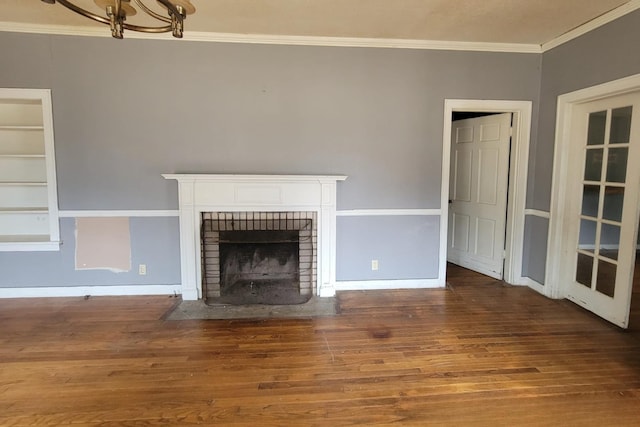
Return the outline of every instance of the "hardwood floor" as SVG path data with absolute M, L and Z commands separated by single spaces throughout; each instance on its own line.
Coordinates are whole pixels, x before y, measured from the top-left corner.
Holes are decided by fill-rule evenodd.
M 450 268 L 448 289 L 339 293 L 341 313 L 338 317 L 294 320 L 231 321 L 163 321 L 162 316 L 177 300 L 166 297 L 121 297 L 0 300 L 0 426 L 24 425 L 133 426 L 162 425 L 340 426 L 357 425 L 488 425 L 492 426 L 543 425 L 637 426 L 640 421 L 640 331 L 625 332 L 568 302 L 550 300 L 526 288 L 513 287 L 459 268 Z
M 636 252 L 636 258 L 633 279 L 633 283 L 631 305 L 630 309 L 629 330 L 633 332 L 637 332 L 640 333 L 640 253 Z

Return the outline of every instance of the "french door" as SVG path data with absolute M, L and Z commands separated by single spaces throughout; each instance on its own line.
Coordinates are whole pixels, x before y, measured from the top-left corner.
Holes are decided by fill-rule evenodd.
M 567 298 L 622 328 L 627 328 L 637 243 L 640 179 L 640 92 L 603 99 L 574 106 L 572 119 L 571 159 L 568 170 L 568 211 L 566 215 L 568 238 L 563 254 L 567 257 L 563 275 L 568 284 Z

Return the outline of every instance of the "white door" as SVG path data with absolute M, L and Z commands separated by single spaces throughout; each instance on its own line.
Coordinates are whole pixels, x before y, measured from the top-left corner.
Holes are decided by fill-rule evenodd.
M 505 233 L 511 125 L 511 113 L 506 113 L 452 122 L 450 183 L 449 196 L 449 223 L 447 261 L 501 280 L 503 274 Z
M 575 106 L 572 116 L 572 131 L 570 164 L 568 172 L 568 210 L 564 219 L 568 230 L 567 243 L 563 252 L 568 257 L 562 276 L 568 285 L 567 298 L 611 322 L 626 329 L 628 322 L 637 240 L 640 179 L 640 93 L 634 93 L 591 102 Z

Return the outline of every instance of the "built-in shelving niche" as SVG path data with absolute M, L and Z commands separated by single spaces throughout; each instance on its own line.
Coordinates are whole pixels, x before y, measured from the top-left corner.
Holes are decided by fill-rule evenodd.
M 59 229 L 52 115 L 50 91 L 41 89 L 0 89 L 0 251 L 59 250 Z

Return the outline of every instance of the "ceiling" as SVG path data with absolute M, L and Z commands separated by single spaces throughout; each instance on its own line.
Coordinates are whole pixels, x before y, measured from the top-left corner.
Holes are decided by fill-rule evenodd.
M 623 5 L 636 4 L 636 0 L 376 0 L 191 0 L 197 11 L 185 20 L 185 35 L 198 34 L 204 39 L 207 34 L 221 34 L 245 36 L 316 38 L 335 38 L 445 42 L 496 43 L 540 46 Z M 60 5 L 50 5 L 38 0 L 0 0 L 0 8 L 3 12 L 0 22 L 0 29 L 27 31 L 32 27 L 39 32 L 57 32 L 56 27 L 94 32 L 102 27 L 106 35 L 110 31 L 102 25 L 81 17 Z M 75 0 L 78 5 L 98 11 L 92 0 Z M 125 37 L 133 37 L 132 32 L 125 32 Z M 157 3 L 152 0 L 146 0 L 150 6 Z M 128 22 L 136 24 L 134 16 Z

